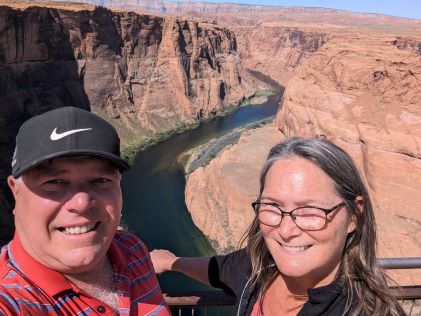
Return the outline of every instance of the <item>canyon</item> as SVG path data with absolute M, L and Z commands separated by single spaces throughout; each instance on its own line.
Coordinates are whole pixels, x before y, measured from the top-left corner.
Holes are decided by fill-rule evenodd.
M 76 10 L 63 3 L 50 4 L 49 7 L 28 8 L 24 3 L 21 8 L 0 7 L 0 30 L 7 30 L 0 33 L 0 101 L 3 109 L 0 120 L 3 131 L 0 140 L 2 145 L 0 175 L 3 180 L 10 170 L 8 164 L 13 148 L 13 138 L 24 119 L 53 107 L 68 104 L 87 108 L 107 118 L 117 127 L 126 146 L 158 131 L 169 130 L 213 115 L 225 107 L 235 105 L 264 87 L 247 69 L 251 69 L 271 78 L 286 89 L 273 124 L 244 131 L 239 139 L 224 150 L 206 166 L 198 168 L 189 175 L 185 192 L 187 206 L 195 223 L 221 253 L 236 249 L 254 214 L 249 204 L 257 197 L 259 172 L 270 147 L 288 136 L 305 136 L 327 138 L 344 148 L 357 162 L 372 196 L 378 227 L 379 241 L 378 250 L 381 257 L 419 257 L 421 248 L 421 215 L 419 211 L 421 179 L 421 21 L 380 15 L 352 13 L 338 10 L 297 8 L 272 8 L 257 6 L 195 4 L 191 7 L 173 6 L 164 1 L 105 1 L 82 1 L 125 9 L 114 12 L 87 4 Z M 399 284 L 416 284 L 421 277 L 419 270 L 395 274 Z M 10 225 L 10 216 L 5 210 L 11 207 L 11 198 L 5 190 L 0 214 L 3 227 Z
M 0 137 L 1 150 L 0 157 L 0 240 L 8 241 L 13 233 L 11 210 L 13 202 L 5 180 L 11 171 L 10 163 L 14 147 L 14 138 L 20 126 L 26 119 L 47 110 L 67 105 L 88 109 L 110 121 L 117 128 L 124 148 L 136 148 L 157 133 L 171 132 L 182 126 L 191 126 L 199 120 L 213 116 L 222 110 L 240 105 L 242 101 L 254 95 L 258 89 L 265 89 L 265 85 L 253 77 L 242 65 L 236 51 L 236 39 L 232 31 L 215 25 L 169 17 L 164 17 L 128 12 L 114 12 L 102 7 L 83 5 L 52 3 L 33 6 L 31 2 L 7 1 L 0 1 L 0 126 L 2 131 Z

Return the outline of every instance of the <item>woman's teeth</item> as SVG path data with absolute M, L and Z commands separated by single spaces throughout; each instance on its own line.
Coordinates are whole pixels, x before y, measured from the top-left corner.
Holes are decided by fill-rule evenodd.
M 281 246 L 286 250 L 290 252 L 294 252 L 296 253 L 301 252 L 309 248 L 311 246 L 309 245 L 305 246 L 295 247 L 284 245 Z

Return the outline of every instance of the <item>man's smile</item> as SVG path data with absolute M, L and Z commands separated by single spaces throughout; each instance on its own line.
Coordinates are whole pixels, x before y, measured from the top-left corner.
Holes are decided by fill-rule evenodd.
M 60 227 L 58 230 L 66 234 L 75 235 L 79 234 L 83 234 L 91 231 L 97 228 L 100 222 L 95 223 L 97 224 L 84 225 L 78 226 L 64 227 Z

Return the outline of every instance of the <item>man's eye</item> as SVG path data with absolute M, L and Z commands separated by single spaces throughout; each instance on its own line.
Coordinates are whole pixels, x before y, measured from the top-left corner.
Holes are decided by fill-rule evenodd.
M 96 179 L 92 182 L 99 184 L 103 184 L 111 182 L 111 180 L 106 178 L 98 178 Z
M 44 181 L 41 187 L 43 189 L 41 190 L 52 192 L 59 191 L 65 189 L 67 184 L 66 181 L 65 181 L 61 179 L 51 179 Z
M 65 184 L 65 181 L 60 179 L 52 179 L 45 181 L 44 184 Z

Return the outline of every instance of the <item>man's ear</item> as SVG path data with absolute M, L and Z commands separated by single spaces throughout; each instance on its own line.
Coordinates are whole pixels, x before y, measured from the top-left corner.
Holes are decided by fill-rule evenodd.
M 354 202 L 356 207 L 356 211 L 360 213 L 360 214 L 362 213 L 364 208 L 364 204 L 363 197 L 361 196 L 357 196 Z M 356 229 L 357 225 L 357 217 L 354 213 L 351 217 L 351 219 L 348 225 L 347 232 L 348 234 L 352 232 Z
M 13 177 L 14 176 L 9 176 L 7 179 L 7 181 L 8 185 L 12 192 L 15 199 L 15 201 L 17 196 L 18 196 L 20 188 L 19 187 L 18 180 Z
M 15 202 L 14 204 L 16 207 L 16 201 L 20 191 L 20 187 L 19 182 L 21 180 L 16 179 L 12 176 L 10 176 L 7 178 L 7 182 L 10 189 L 11 190 L 14 197 Z M 13 214 L 15 214 L 15 207 L 13 207 Z

